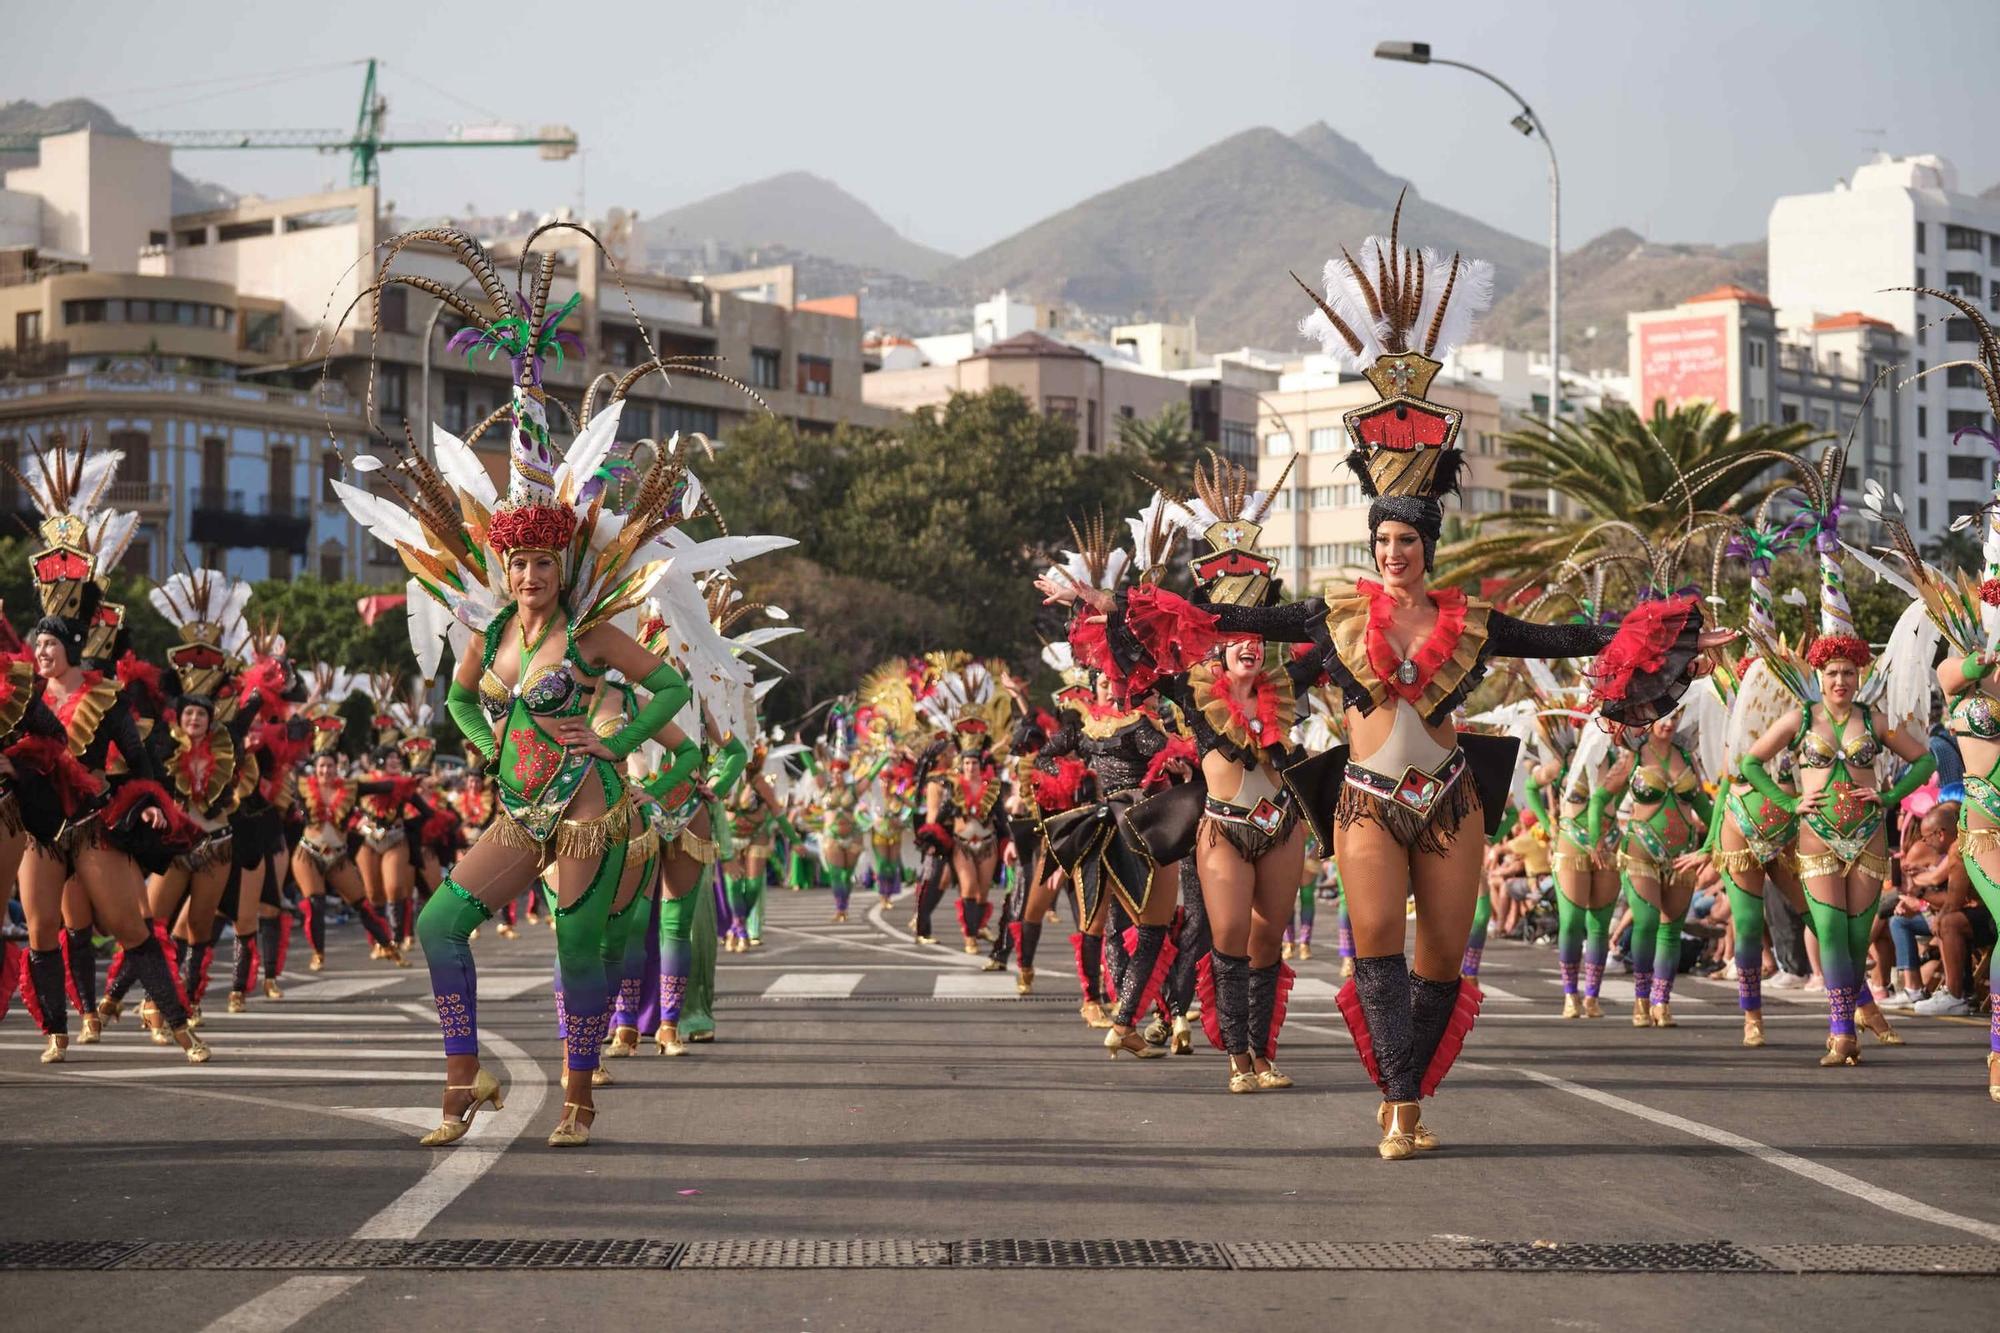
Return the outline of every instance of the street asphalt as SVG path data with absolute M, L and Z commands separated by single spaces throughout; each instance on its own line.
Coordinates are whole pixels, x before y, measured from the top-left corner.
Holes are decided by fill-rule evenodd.
M 1045 933 L 1036 994 L 1025 1001 L 956 945 L 917 949 L 902 931 L 906 906 L 831 925 L 825 895 L 773 893 L 763 949 L 722 957 L 717 1041 L 683 1058 L 612 1059 L 591 1147 L 565 1153 L 542 1146 L 560 1111 L 547 928 L 479 939 L 481 1035 L 508 1102 L 455 1149 L 423 1150 L 443 1073 L 423 971 L 370 963 L 358 929 L 334 931 L 327 972 L 289 974 L 286 997 L 232 1017 L 211 997 L 207 1067 L 147 1043 L 131 1017 L 54 1069 L 35 1063 L 41 1042 L 18 1003 L 0 1027 L 0 1270 L 0 1328 L 477 1329 L 483 1327 L 813 1329 L 1322 1326 L 1357 1317 L 1377 1326 L 1599 1329 L 1979 1325 L 2000 1293 L 2000 1108 L 1986 1098 L 1982 1022 L 1897 1018 L 1907 1046 L 1866 1046 L 1860 1068 L 1820 1070 L 1825 1011 L 1815 996 L 1771 995 L 1765 1049 L 1742 1048 L 1732 984 L 1684 981 L 1673 1031 L 1634 1030 L 1609 980 L 1604 1021 L 1563 1021 L 1552 951 L 1497 942 L 1485 954 L 1486 1009 L 1459 1065 L 1425 1113 L 1446 1148 L 1401 1164 L 1376 1159 L 1376 1103 L 1333 1002 L 1339 965 L 1330 941 L 1299 969 L 1281 1059 L 1295 1090 L 1231 1098 L 1219 1054 L 1114 1063 L 1078 1018 L 1066 926 Z M 565 1270 L 410 1265 L 422 1242 L 541 1239 L 652 1241 L 648 1259 Z M 982 1241 L 1157 1241 L 1150 1251 L 1054 1248 L 1058 1267 L 1009 1267 L 1042 1251 Z M 103 1242 L 30 1254 L 22 1242 Z

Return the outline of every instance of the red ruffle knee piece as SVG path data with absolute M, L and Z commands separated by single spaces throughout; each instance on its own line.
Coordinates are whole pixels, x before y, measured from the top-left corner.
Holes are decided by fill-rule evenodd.
M 1017 957 L 1021 948 L 1023 922 L 1015 921 L 1008 924 L 1012 948 Z
M 1144 982 L 1134 1011 L 1135 1015 L 1144 1014 L 1160 1004 L 1164 991 L 1164 984 L 1179 950 L 1174 939 L 1170 933 L 1164 940 L 1152 970 Z M 1128 957 L 1135 954 L 1138 940 L 1138 926 L 1131 926 L 1122 933 L 1122 940 Z
M 64 960 L 65 991 L 71 1007 L 81 1014 L 87 1012 L 75 982 L 75 976 L 70 956 L 71 952 L 70 933 L 66 928 L 59 937 L 59 947 Z
M 1370 1079 L 1380 1088 L 1382 1081 L 1365 1015 L 1355 984 L 1351 978 L 1341 988 L 1336 997 L 1336 1003 L 1345 1020 L 1359 1056 Z M 1275 1037 L 1276 1025 L 1274 1021 L 1273 1032 Z
M 1471 980 L 1462 981 L 1454 1009 L 1430 1061 L 1423 1074 L 1419 1094 L 1421 1098 L 1431 1096 L 1455 1061 L 1475 1023 L 1483 1001 L 1483 991 Z
M 53 1035 L 53 1029 L 41 1005 L 27 961 L 28 950 L 24 946 L 19 949 L 22 958 L 19 968 L 19 989 L 26 1012 L 39 1030 L 45 1035 Z
M 281 911 L 279 916 L 280 926 L 276 948 L 276 962 L 271 974 L 274 977 L 281 977 L 284 971 L 296 918 L 291 912 Z
M 1201 1022 L 1203 1031 L 1213 1048 L 1226 1054 L 1227 1050 L 1222 1033 L 1212 968 L 1212 954 L 1206 954 L 1197 962 L 1196 977 L 1196 993 L 1201 1006 Z
M 151 924 L 152 934 L 162 951 L 175 992 L 183 1008 L 187 1008 L 190 1002 L 178 967 L 173 966 L 174 954 L 173 945 L 166 922 L 156 919 Z
M 0 1019 L 4 1019 L 11 1006 L 12 997 L 19 982 L 26 949 L 18 948 L 12 940 L 0 940 Z
M 1686 596 L 1643 602 L 1626 613 L 1613 640 L 1603 648 L 1584 673 L 1592 685 L 1593 701 L 1617 703 L 1625 699 L 1634 677 L 1656 673 L 1664 667 L 1667 655 L 1697 609 L 1696 597 Z
M 1262 1057 L 1268 1061 L 1274 1061 L 1278 1047 L 1278 1038 L 1288 1009 L 1289 997 L 1296 979 L 1296 972 L 1288 965 L 1281 962 L 1266 1048 Z
M 1075 962 L 1075 966 L 1083 998 L 1086 1003 L 1098 999 L 1092 992 L 1089 974 L 1084 967 L 1084 950 L 1088 937 L 1079 932 L 1070 936 Z

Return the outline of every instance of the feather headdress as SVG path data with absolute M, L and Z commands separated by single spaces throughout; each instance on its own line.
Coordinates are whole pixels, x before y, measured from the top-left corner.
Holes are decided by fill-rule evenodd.
M 218 699 L 234 664 L 241 665 L 249 659 L 240 649 L 247 648 L 251 634 L 244 615 L 251 595 L 251 584 L 213 569 L 190 569 L 175 573 L 149 591 L 148 602 L 176 631 L 179 642 L 166 656 L 179 675 L 184 693 Z

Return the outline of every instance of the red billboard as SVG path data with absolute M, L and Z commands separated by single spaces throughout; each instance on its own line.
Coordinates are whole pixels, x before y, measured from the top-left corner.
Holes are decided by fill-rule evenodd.
M 1646 413 L 1655 401 L 1664 398 L 1670 409 L 1689 400 L 1704 399 L 1728 407 L 1728 358 L 1729 316 L 1718 314 L 1649 322 L 1640 327 L 1637 371 L 1639 408 Z

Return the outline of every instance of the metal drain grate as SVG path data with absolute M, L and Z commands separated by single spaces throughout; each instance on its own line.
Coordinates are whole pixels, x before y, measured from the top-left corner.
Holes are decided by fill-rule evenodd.
M 1777 1271 L 1792 1273 L 1988 1275 L 2000 1274 L 2000 1247 L 1971 1245 L 1877 1245 L 1855 1244 L 1804 1245 L 1764 1244 L 1747 1247 Z
M 950 1247 L 946 1242 L 897 1240 L 841 1240 L 835 1241 L 752 1239 L 692 1242 L 675 1267 L 686 1269 L 766 1269 L 855 1268 L 892 1269 L 945 1267 L 951 1263 Z
M 1771 1265 L 1750 1251 L 1728 1242 L 1650 1243 L 1475 1242 L 1473 1247 L 1491 1257 L 1491 1268 L 1501 1271 L 1544 1271 L 1630 1273 L 1748 1273 L 1770 1271 Z
M 1205 1242 L 1180 1240 L 1121 1240 L 979 1239 L 954 1242 L 951 1262 L 958 1267 L 1025 1268 L 1092 1268 L 1225 1269 L 1230 1266 L 1221 1246 Z
M 1277 1242 L 1231 1243 L 1223 1246 L 1233 1267 L 1248 1271 L 1324 1270 L 1367 1271 L 1488 1271 L 1497 1267 L 1490 1253 L 1453 1242 Z
M 1276 1272 L 1317 1270 L 1472 1272 L 1675 1273 L 1767 1275 L 1854 1274 L 2000 1275 L 2000 1245 L 1740 1245 L 1724 1241 L 1670 1243 L 1508 1242 L 1474 1240 L 1213 1242 L 1175 1239 L 966 1239 L 962 1240 L 746 1238 L 685 1243 L 654 1238 L 441 1238 L 422 1240 L 284 1239 L 193 1241 L 0 1241 L 0 1271 L 42 1270 L 223 1271 L 814 1269 L 1196 1269 Z
M 58 1269 L 71 1270 L 90 1270 L 106 1268 L 143 1246 L 145 1242 L 77 1241 L 31 1241 L 27 1242 L 0 1242 L 0 1270 Z

